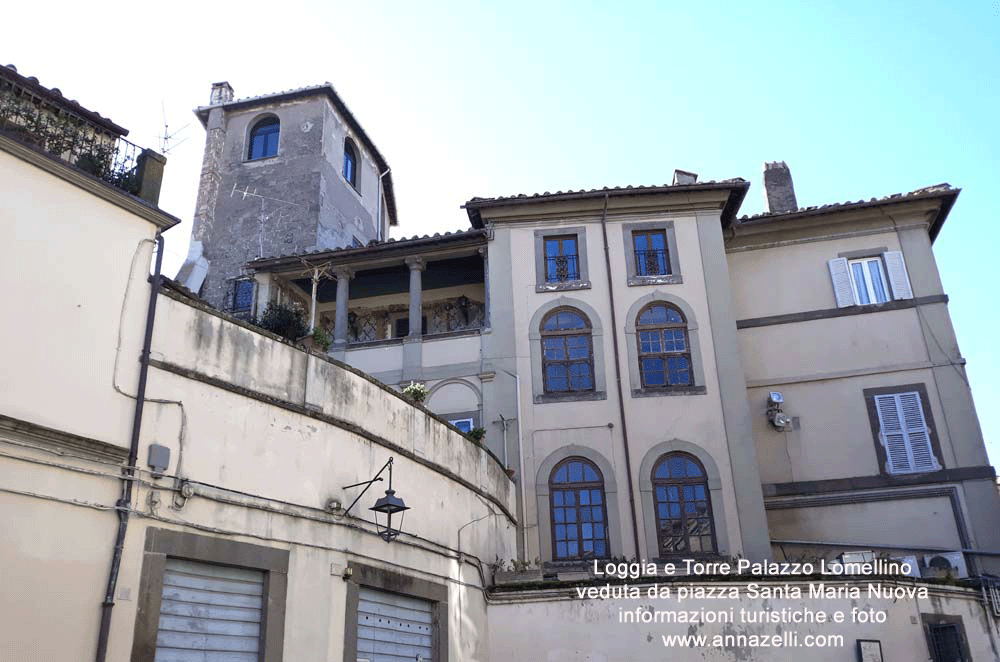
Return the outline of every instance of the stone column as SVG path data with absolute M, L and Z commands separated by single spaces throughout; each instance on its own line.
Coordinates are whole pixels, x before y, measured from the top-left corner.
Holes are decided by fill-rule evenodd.
M 348 338 L 348 314 L 349 292 L 349 283 L 354 271 L 347 267 L 338 267 L 332 270 L 337 281 L 336 306 L 334 337 L 334 345 L 342 349 L 346 346 Z
M 478 249 L 479 254 L 482 256 L 484 273 L 484 307 L 482 328 L 487 329 L 491 328 L 490 313 L 490 292 L 489 273 L 488 250 L 487 246 L 483 246 Z
M 422 310 L 422 272 L 426 266 L 422 257 L 410 257 L 405 260 L 410 270 L 409 297 L 409 331 L 408 335 L 411 339 L 420 337 L 422 330 L 421 326 Z

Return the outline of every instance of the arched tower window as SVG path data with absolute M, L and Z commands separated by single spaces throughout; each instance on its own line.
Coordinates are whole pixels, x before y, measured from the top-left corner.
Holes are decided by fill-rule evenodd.
M 654 466 L 652 474 L 654 505 L 656 512 L 658 553 L 662 557 L 683 554 L 715 554 L 717 550 L 710 495 L 706 473 L 700 461 L 692 455 L 682 452 L 672 452 L 662 456 Z
M 561 308 L 553 311 L 544 318 L 541 325 L 542 360 L 544 393 L 565 393 L 595 390 L 592 330 L 590 322 L 582 312 L 571 308 Z
M 277 155 L 280 129 L 280 121 L 275 117 L 267 117 L 256 123 L 251 131 L 249 143 L 248 160 L 252 160 L 270 157 Z
M 690 344 L 688 334 L 687 322 L 680 310 L 669 304 L 656 301 L 641 310 L 638 316 L 636 326 L 639 354 L 638 358 L 643 388 L 662 388 L 692 386 L 693 382 Z
M 358 185 L 357 180 L 358 156 L 357 149 L 353 142 L 350 138 L 345 138 L 344 149 L 343 176 L 355 189 Z
M 593 558 L 607 558 L 609 554 L 606 502 L 603 476 L 596 465 L 583 457 L 571 457 L 562 461 L 554 467 L 549 481 L 551 509 L 553 559 L 557 561 Z

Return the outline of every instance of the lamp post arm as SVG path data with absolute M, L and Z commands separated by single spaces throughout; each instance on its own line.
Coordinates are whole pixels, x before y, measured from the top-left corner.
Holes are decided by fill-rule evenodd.
M 384 479 L 380 477 L 386 468 L 390 468 L 389 477 L 389 487 L 391 490 L 391 482 L 392 474 L 391 467 L 394 458 L 390 457 L 388 461 L 384 464 L 377 474 L 370 480 L 361 482 L 344 487 L 341 489 L 348 489 L 364 485 L 366 486 L 361 492 L 344 512 L 345 517 L 350 511 L 363 496 L 374 482 L 378 482 Z

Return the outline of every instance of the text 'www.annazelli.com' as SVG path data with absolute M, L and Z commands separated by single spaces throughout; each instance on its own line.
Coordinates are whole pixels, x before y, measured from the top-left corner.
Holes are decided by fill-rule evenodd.
M 818 635 L 808 634 L 800 637 L 798 632 L 787 631 L 779 635 L 735 634 L 697 635 L 662 635 L 663 645 L 667 647 L 761 647 L 808 648 L 839 647 L 844 646 L 844 637 L 840 635 Z

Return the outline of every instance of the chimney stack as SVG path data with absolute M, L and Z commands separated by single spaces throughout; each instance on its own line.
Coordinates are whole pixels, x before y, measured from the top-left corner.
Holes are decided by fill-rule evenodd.
M 215 83 L 212 86 L 210 100 L 210 105 L 218 105 L 226 103 L 233 100 L 234 93 L 232 86 L 226 81 Z
M 676 169 L 674 171 L 672 185 L 688 185 L 697 183 L 698 174 L 682 170 Z
M 787 164 L 782 161 L 778 162 L 764 163 L 763 172 L 763 184 L 768 213 L 778 213 L 796 211 L 798 208 L 791 175 Z

